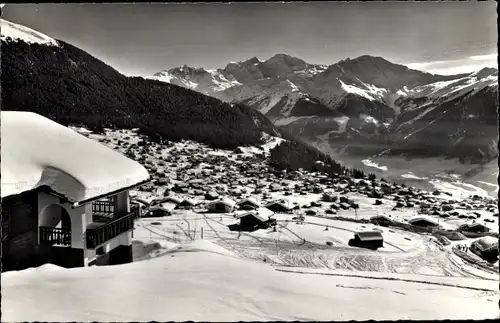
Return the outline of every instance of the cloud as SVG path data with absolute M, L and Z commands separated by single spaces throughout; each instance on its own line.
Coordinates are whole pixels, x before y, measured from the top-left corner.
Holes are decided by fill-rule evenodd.
M 472 56 L 460 59 L 441 61 L 436 61 L 422 62 L 403 64 L 412 69 L 416 69 L 435 74 L 449 75 L 474 72 L 486 67 L 491 67 L 498 68 L 497 55 L 496 53 Z
M 469 56 L 469 59 L 474 60 L 497 60 L 497 54 L 485 54 L 487 55 L 483 55 Z

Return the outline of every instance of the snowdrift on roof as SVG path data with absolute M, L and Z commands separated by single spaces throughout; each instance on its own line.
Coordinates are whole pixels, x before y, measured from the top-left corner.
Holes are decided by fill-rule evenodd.
M 46 186 L 73 201 L 81 201 L 135 185 L 149 179 L 149 175 L 146 169 L 138 163 L 107 147 L 51 120 L 34 113 L 26 112 L 1 111 L 1 194 L 2 198 L 34 189 L 41 186 Z

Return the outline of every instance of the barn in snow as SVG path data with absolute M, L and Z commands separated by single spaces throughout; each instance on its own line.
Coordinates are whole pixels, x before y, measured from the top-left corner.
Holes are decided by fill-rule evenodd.
M 383 237 L 381 232 L 377 231 L 363 231 L 361 232 L 356 232 L 353 239 L 350 239 L 348 245 L 352 246 L 370 249 L 376 250 L 377 249 L 383 247 Z
M 2 256 L 3 270 L 17 270 L 49 263 L 65 267 L 74 267 L 125 263 L 132 261 L 131 233 L 134 227 L 134 219 L 139 216 L 139 206 L 130 202 L 129 191 L 149 181 L 149 175 L 146 169 L 138 163 L 111 149 L 74 131 L 37 114 L 29 112 L 1 111 L 2 160 L 1 164 L 2 230 Z
M 276 220 L 271 218 L 274 213 L 270 210 L 266 208 L 258 208 L 258 209 L 243 213 L 237 216 L 238 220 L 239 218 L 241 223 L 228 226 L 231 231 L 247 231 L 252 232 L 259 229 L 265 229 L 274 224 L 276 224 Z

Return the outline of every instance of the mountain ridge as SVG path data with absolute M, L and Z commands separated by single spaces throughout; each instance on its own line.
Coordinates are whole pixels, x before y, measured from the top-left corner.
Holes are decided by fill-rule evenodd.
M 496 101 L 494 97 L 498 92 L 498 69 L 488 67 L 476 72 L 451 75 L 438 75 L 411 69 L 403 65 L 395 64 L 379 56 L 363 55 L 353 59 L 347 58 L 329 66 L 307 63 L 302 59 L 283 54 L 276 54 L 264 62 L 254 57 L 241 62 L 228 64 L 224 70 L 216 70 L 227 78 L 234 77 L 235 82 L 224 87 L 198 86 L 198 79 L 186 77 L 192 86 L 190 88 L 215 97 L 227 102 L 242 102 L 260 111 L 276 123 L 295 134 L 302 136 L 312 143 L 326 141 L 344 152 L 362 156 L 380 152 L 412 155 L 414 151 L 401 148 L 416 129 L 411 130 L 405 123 L 413 118 L 422 119 L 430 110 L 442 111 L 447 102 L 459 97 L 466 101 L 467 89 L 471 90 L 471 94 L 487 97 L 486 104 L 489 109 L 483 109 L 482 118 L 496 118 Z M 491 144 L 483 144 L 460 150 L 460 154 L 456 150 L 454 141 L 442 150 L 429 149 L 427 156 L 458 157 L 461 161 L 478 163 L 487 162 L 497 156 L 498 152 L 491 149 Z M 345 136 L 338 134 L 331 136 L 333 130 L 319 134 L 317 129 L 313 129 L 312 119 L 316 118 L 316 122 L 325 123 L 318 119 L 322 117 L 330 118 L 330 129 L 337 129 L 335 118 L 350 117 L 350 123 Z M 274 72 L 269 70 L 272 60 L 296 62 L 293 68 L 274 67 Z M 475 137 L 483 131 L 469 128 L 466 136 Z M 397 129 L 409 129 L 402 137 L 393 132 Z M 447 125 L 449 132 L 456 132 L 456 126 Z M 490 129 L 485 132 L 491 137 L 495 131 Z M 419 131 L 425 132 L 428 128 L 423 125 Z M 447 134 L 443 131 L 439 135 L 446 139 Z M 424 140 L 433 136 L 428 132 Z M 488 95 L 488 90 L 494 91 L 493 95 Z M 421 156 L 422 149 L 416 149 L 421 151 L 415 154 Z M 344 141 L 343 145 L 339 146 L 339 141 Z M 353 145 L 361 147 L 353 150 Z M 361 146 L 371 146 L 365 150 Z M 488 127 L 494 126 L 486 121 Z M 377 149 L 373 146 L 383 144 Z M 323 129 L 329 128 L 324 123 Z M 298 116 L 305 118 L 301 121 Z

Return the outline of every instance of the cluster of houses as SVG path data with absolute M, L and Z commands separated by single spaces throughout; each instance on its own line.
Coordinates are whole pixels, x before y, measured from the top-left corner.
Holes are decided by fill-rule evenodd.
M 24 112 L 2 112 L 2 150 L 10 153 L 2 155 L 2 260 L 4 268 L 20 269 L 47 262 L 69 267 L 114 264 L 132 261 L 131 233 L 134 227 L 134 219 L 139 216 L 148 217 L 169 216 L 177 209 L 191 209 L 197 212 L 232 213 L 236 210 L 244 211 L 235 216 L 239 222 L 229 226 L 229 230 L 249 231 L 276 226 L 273 213 L 289 213 L 304 208 L 306 214 L 316 214 L 313 208 L 321 205 L 321 201 L 314 201 L 307 205 L 292 204 L 287 198 L 273 199 L 270 193 L 276 192 L 283 196 L 315 194 L 322 194 L 322 200 L 331 204 L 326 213 L 335 214 L 337 210 L 358 209 L 359 205 L 345 194 L 355 191 L 373 199 L 375 204 L 383 204 L 382 198 L 391 198 L 397 202 L 396 208 L 420 206 L 421 212 L 453 212 L 456 206 L 471 210 L 480 208 L 493 211 L 497 210 L 493 200 L 475 197 L 466 202 L 441 202 L 432 197 L 440 192 L 431 193 L 375 179 L 355 180 L 347 176 L 316 173 L 276 171 L 267 165 L 265 149 L 256 154 L 234 153 L 228 156 L 215 154 L 201 145 L 185 145 L 182 149 L 171 143 L 151 143 L 140 137 L 138 141 L 129 137 L 99 139 L 103 143 L 123 153 L 119 153 L 87 137 L 35 114 Z M 383 236 L 378 232 L 358 232 L 349 245 L 376 249 L 383 246 Z M 439 229 L 438 225 L 428 218 L 418 218 L 409 222 L 409 226 Z M 465 235 L 488 233 L 478 223 L 458 230 Z M 371 219 L 373 223 L 388 226 L 397 223 L 388 217 L 378 216 Z M 133 191 L 147 192 L 163 197 L 148 201 L 133 195 Z M 28 185 L 22 174 L 40 169 L 39 173 L 28 175 L 39 180 Z M 23 161 L 41 161 L 41 165 L 27 165 Z M 50 149 L 33 149 L 33 147 L 50 147 Z

